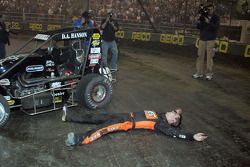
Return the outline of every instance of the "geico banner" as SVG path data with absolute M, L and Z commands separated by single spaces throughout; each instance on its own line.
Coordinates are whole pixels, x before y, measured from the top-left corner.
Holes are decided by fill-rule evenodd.
M 12 22 L 6 21 L 5 24 L 7 28 L 15 30 L 21 30 L 21 24 L 18 22 Z
M 43 25 L 39 23 L 29 23 L 29 29 L 33 31 L 42 31 L 43 29 Z
M 172 44 L 179 45 L 183 45 L 184 43 L 184 35 L 168 34 L 160 34 L 160 42 L 163 43 Z
M 151 33 L 145 32 L 132 32 L 132 38 L 131 36 L 132 40 L 149 41 L 151 40 Z
M 244 57 L 250 57 L 250 44 L 246 46 Z
M 62 26 L 60 25 L 48 24 L 47 26 L 47 30 L 54 30 L 62 28 Z
M 125 34 L 124 31 L 117 31 L 115 35 L 116 35 L 117 38 L 124 38 Z

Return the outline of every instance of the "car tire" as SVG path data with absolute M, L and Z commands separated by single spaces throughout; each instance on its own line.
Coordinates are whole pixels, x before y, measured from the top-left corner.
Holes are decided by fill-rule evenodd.
M 112 96 L 112 85 L 110 81 L 105 77 L 95 73 L 91 73 L 93 74 L 88 74 L 82 78 L 77 87 L 76 92 L 76 96 L 78 103 L 85 106 L 90 109 L 96 109 L 105 107 L 108 103 L 110 103 Z
M 10 115 L 10 109 L 6 99 L 0 94 L 0 127 L 2 127 L 6 124 L 9 119 Z

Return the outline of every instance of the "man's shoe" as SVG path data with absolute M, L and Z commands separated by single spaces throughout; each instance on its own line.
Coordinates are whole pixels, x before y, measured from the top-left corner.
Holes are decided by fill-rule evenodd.
M 192 75 L 192 78 L 196 79 L 201 78 L 204 76 L 202 74 L 198 74 L 196 73 Z
M 66 121 L 67 113 L 67 106 L 65 104 L 62 109 L 63 113 L 62 114 L 62 121 L 66 122 L 64 121 Z
M 111 72 L 115 72 L 119 70 L 116 68 L 111 68 L 110 70 Z
M 212 80 L 213 77 L 210 75 L 206 75 L 206 80 Z
M 76 135 L 72 132 L 70 132 L 69 134 L 68 132 L 67 139 L 65 141 L 66 146 L 73 146 L 77 144 L 76 138 L 77 139 Z

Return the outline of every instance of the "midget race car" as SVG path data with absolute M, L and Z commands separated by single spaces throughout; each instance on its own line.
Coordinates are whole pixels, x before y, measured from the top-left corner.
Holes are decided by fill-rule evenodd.
M 0 59 L 0 127 L 4 126 L 10 118 L 10 111 L 16 108 L 20 111 L 22 111 L 29 115 L 34 115 L 48 112 L 60 109 L 65 105 L 72 107 L 78 105 L 83 105 L 90 109 L 102 108 L 110 102 L 112 97 L 112 76 L 110 70 L 106 67 L 102 67 L 101 54 L 101 35 L 98 29 L 78 29 L 71 27 L 67 28 L 39 33 L 29 40 L 21 47 L 12 54 L 4 59 Z

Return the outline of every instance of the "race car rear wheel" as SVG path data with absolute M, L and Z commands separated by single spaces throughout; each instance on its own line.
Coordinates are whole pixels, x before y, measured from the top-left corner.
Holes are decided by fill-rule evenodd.
M 86 106 L 87 108 L 92 109 L 101 108 L 105 106 L 111 101 L 112 95 L 112 85 L 110 81 L 105 77 L 98 74 L 89 74 L 85 76 L 81 79 L 81 80 L 77 87 L 76 94 L 77 98 L 79 103 Z
M 10 109 L 8 104 L 5 98 L 1 95 L 0 96 L 0 127 L 2 127 L 6 124 L 9 119 L 10 113 Z

